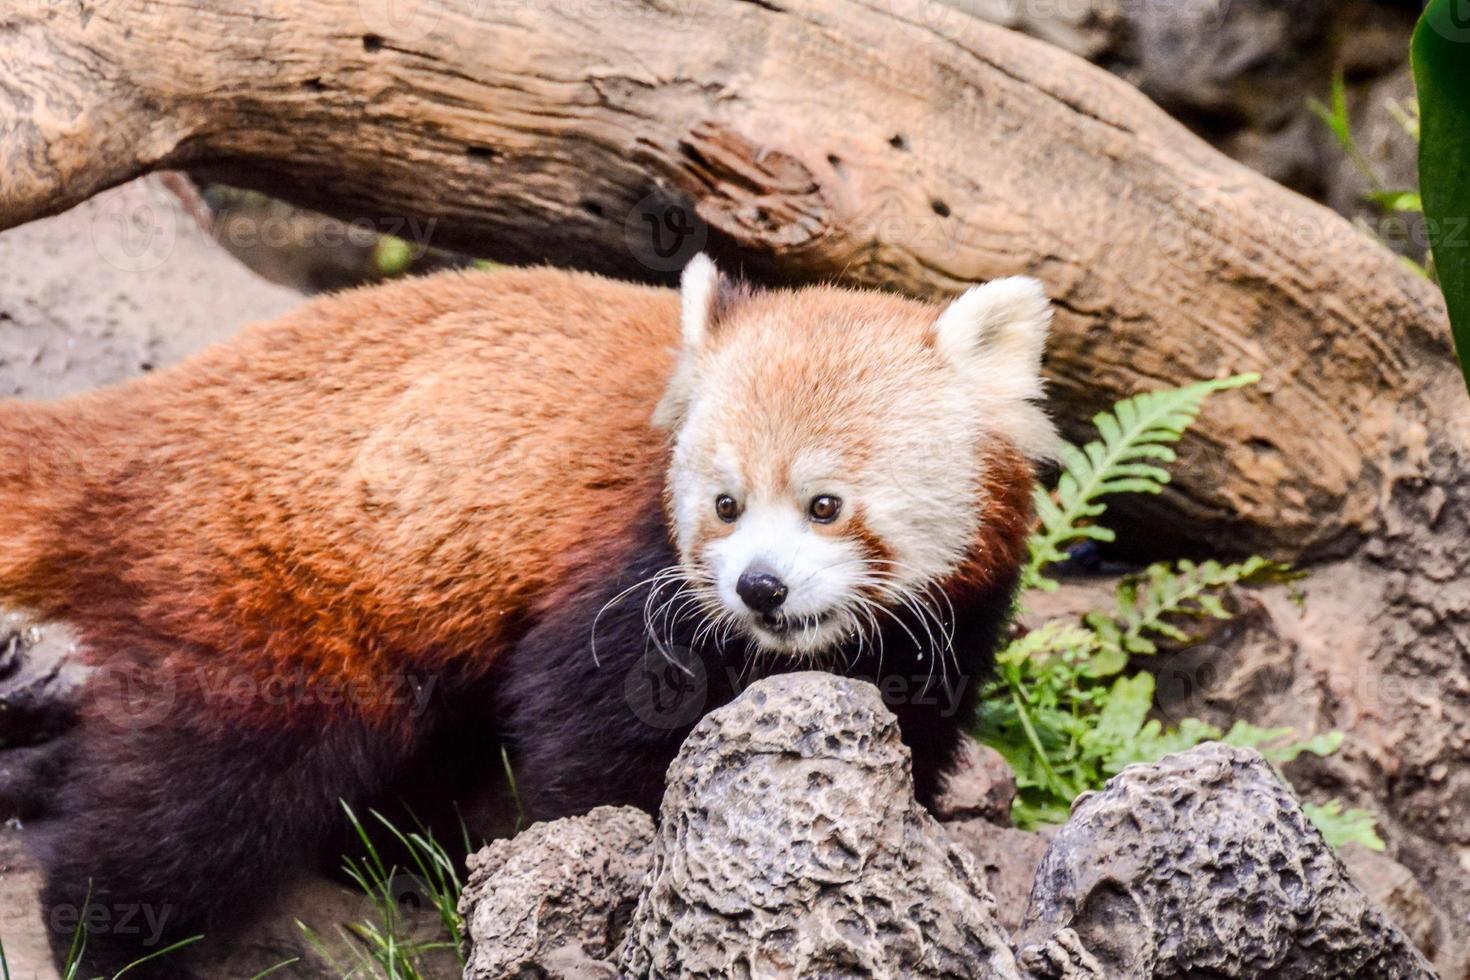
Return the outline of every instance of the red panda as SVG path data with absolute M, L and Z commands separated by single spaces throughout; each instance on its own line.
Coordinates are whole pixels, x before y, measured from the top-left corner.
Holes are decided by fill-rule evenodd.
M 901 720 L 920 797 L 930 801 L 974 717 L 977 689 L 1010 609 L 1031 517 L 1032 461 L 1049 455 L 1054 432 L 1037 403 L 1049 305 L 1033 279 L 999 280 L 971 290 L 943 309 L 895 296 L 825 287 L 762 292 L 729 282 L 702 256 L 686 269 L 679 292 L 546 269 L 445 275 L 327 297 L 162 373 L 56 404 L 0 404 L 0 597 L 75 625 L 96 671 L 45 827 L 46 908 L 122 903 L 152 906 L 162 941 L 221 930 L 338 832 L 342 801 L 360 807 L 434 765 L 434 755 L 456 744 L 489 774 L 510 750 L 523 803 L 536 820 L 622 803 L 657 810 L 666 766 L 696 719 L 761 674 L 818 666 L 874 680 Z M 108 974 L 145 953 L 130 935 L 91 936 L 85 968 Z M 130 713 L 112 695 L 129 683 Z

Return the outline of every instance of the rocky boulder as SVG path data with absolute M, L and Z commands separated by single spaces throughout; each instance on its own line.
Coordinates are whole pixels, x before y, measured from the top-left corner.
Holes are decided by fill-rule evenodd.
M 1257 752 L 1210 742 L 1151 765 L 1130 766 L 1100 791 L 1079 798 L 1039 867 L 1025 919 L 1020 958 L 1034 969 L 1049 958 L 1039 953 L 1069 944 L 1083 948 L 1108 977 L 1333 978 L 1427 978 L 1435 974 L 1408 937 L 1364 897 L 1278 775 Z
M 1212 743 L 1121 772 L 1102 791 L 1080 797 L 1069 822 L 1048 838 L 972 817 L 942 825 L 914 801 L 908 759 L 896 721 L 871 685 L 822 673 L 800 673 L 765 679 L 697 724 L 671 768 L 657 829 L 637 810 L 601 808 L 583 817 L 541 824 L 478 855 L 462 907 L 474 945 L 466 980 L 507 977 L 952 976 L 1068 980 L 1200 976 L 1223 978 L 1425 978 L 1435 976 L 1414 943 L 1358 887 L 1271 766 L 1254 752 Z M 992 794 L 957 785 L 955 804 L 967 815 Z M 1378 889 L 1410 902 L 1410 890 Z M 1018 924 L 1016 953 L 1006 932 Z
M 489 980 L 506 977 L 617 977 L 610 961 L 623 937 L 640 892 L 640 884 L 649 865 L 653 825 L 647 814 L 632 808 L 600 807 L 583 816 L 536 824 L 511 840 L 498 840 L 469 859 L 469 880 L 459 904 L 472 945 L 464 980 Z
M 621 957 L 624 974 L 657 977 L 721 977 L 735 975 L 1017 977 L 1017 971 L 983 875 L 913 797 L 909 756 L 895 720 L 872 685 L 820 673 L 799 673 L 759 682 L 733 703 L 710 714 L 694 729 L 669 772 L 652 868 Z

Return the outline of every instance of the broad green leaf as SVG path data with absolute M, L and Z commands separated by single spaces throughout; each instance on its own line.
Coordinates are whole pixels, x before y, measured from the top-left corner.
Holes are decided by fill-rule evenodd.
M 1236 721 L 1221 740 L 1232 745 L 1256 749 L 1271 763 L 1278 766 L 1289 763 L 1304 753 L 1320 756 L 1331 755 L 1339 749 L 1344 739 L 1343 733 L 1338 731 L 1323 732 L 1304 740 L 1293 740 L 1294 730 L 1289 727 L 1267 729 L 1256 726 L 1244 721 Z
M 1345 736 L 1342 732 L 1334 730 L 1320 733 L 1306 740 L 1289 744 L 1276 749 L 1271 753 L 1265 753 L 1272 763 L 1285 764 L 1292 761 L 1303 753 L 1308 753 L 1321 757 L 1334 754 L 1341 746 Z
M 1106 762 L 1106 771 L 1112 775 L 1133 763 L 1153 763 L 1167 755 L 1188 749 L 1205 741 L 1220 738 L 1220 730 L 1196 718 L 1184 718 L 1176 730 L 1165 730 L 1158 720 L 1149 720 L 1132 741 L 1119 748 Z
M 1285 727 L 1266 729 L 1244 721 L 1236 721 L 1229 730 L 1221 739 L 1224 743 L 1239 747 L 1261 750 L 1263 746 L 1289 738 L 1293 733 L 1293 729 Z
M 1436 270 L 1445 296 L 1456 347 L 1466 381 L 1470 386 L 1470 18 L 1463 0 L 1430 0 L 1413 35 L 1412 48 L 1413 71 L 1419 100 L 1421 141 L 1419 163 L 1420 187 Z
M 1106 647 L 1089 657 L 1083 667 L 1081 672 L 1083 676 L 1095 679 L 1107 678 L 1119 674 L 1128 664 L 1128 654 L 1116 646 Z
M 1368 195 L 1369 199 L 1388 210 L 1407 213 L 1413 213 L 1422 212 L 1423 206 L 1420 194 L 1414 191 L 1396 190 L 1373 191 Z
M 1041 827 L 1064 823 L 1070 815 L 1070 802 L 1047 798 L 1043 799 L 1030 799 L 1024 794 L 1020 794 L 1012 808 L 1012 819 L 1018 828 L 1024 830 L 1035 830 Z

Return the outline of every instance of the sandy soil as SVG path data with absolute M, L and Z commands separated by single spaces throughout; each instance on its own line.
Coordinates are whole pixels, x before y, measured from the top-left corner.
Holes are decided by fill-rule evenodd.
M 11 822 L 0 829 L 0 938 L 4 943 L 11 980 L 55 980 L 56 974 L 51 965 L 49 949 L 35 898 L 40 882 L 23 844 L 23 833 L 18 824 Z
M 256 277 L 216 246 L 157 179 L 150 178 L 110 191 L 62 215 L 0 234 L 0 396 L 53 397 L 112 383 L 172 362 L 230 335 L 247 322 L 275 317 L 303 301 L 299 294 Z

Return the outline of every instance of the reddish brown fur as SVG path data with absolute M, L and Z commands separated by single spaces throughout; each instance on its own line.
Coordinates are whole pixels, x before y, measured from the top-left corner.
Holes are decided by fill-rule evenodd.
M 0 595 L 77 625 L 94 660 L 142 664 L 181 679 L 183 688 L 292 675 L 369 692 L 406 670 L 431 671 L 474 654 L 472 670 L 489 668 L 508 633 L 577 568 L 627 551 L 630 523 L 662 483 L 666 437 L 647 422 L 670 372 L 677 331 L 676 293 L 544 269 L 484 274 L 451 274 L 323 299 L 169 371 L 54 405 L 0 405 L 0 447 L 13 462 L 0 479 Z M 1030 515 L 1030 466 L 1012 447 L 998 442 L 987 455 L 981 540 L 953 584 L 989 585 L 1021 559 Z M 814 315 L 863 317 L 880 329 L 899 329 L 933 311 L 896 297 L 816 289 L 804 295 Z M 782 312 L 777 296 L 744 296 L 746 322 Z M 809 405 L 762 405 L 763 425 L 811 415 Z M 865 433 L 844 430 L 831 438 L 861 454 Z M 887 546 L 869 533 L 869 554 L 886 558 Z M 759 431 L 753 420 L 735 420 L 732 433 Z M 260 709 L 248 700 L 226 699 L 224 705 Z M 766 390 L 802 393 L 774 383 Z
M 1007 442 L 997 441 L 986 448 L 982 484 L 981 535 L 960 575 L 974 586 L 988 588 L 1005 579 L 1024 563 L 1026 556 L 1026 542 L 1034 522 L 1032 495 L 1034 475 L 1032 463 Z
M 581 555 L 614 552 L 662 478 L 665 436 L 647 422 L 668 377 L 677 331 L 677 294 L 550 269 L 487 274 L 452 274 L 323 299 L 166 372 L 51 406 L 0 405 L 0 447 L 20 463 L 0 482 L 0 594 L 77 625 L 94 659 L 151 660 L 150 670 L 226 683 L 242 672 L 261 680 L 286 672 L 370 690 L 401 671 L 434 669 L 473 652 L 483 670 L 526 609 L 562 581 Z
M 873 457 L 874 427 L 887 421 L 870 401 L 874 392 L 862 382 L 891 374 L 871 360 L 889 344 L 888 351 L 931 346 L 926 339 L 937 312 L 932 306 L 895 295 L 820 287 L 796 292 L 757 293 L 739 300 L 739 322 L 715 327 L 716 345 L 766 345 L 765 357 L 741 365 L 751 374 L 729 382 L 752 397 L 740 397 L 722 430 L 740 460 L 761 462 L 770 472 L 749 474 L 752 483 L 784 487 L 789 456 L 767 457 L 761 447 L 813 445 L 839 446 L 858 464 Z M 802 331 L 791 333 L 762 329 L 771 321 L 802 323 Z M 831 343 L 814 351 L 800 345 L 804 336 L 827 336 Z M 862 344 L 843 328 L 857 323 Z M 813 356 L 821 359 L 822 372 L 812 372 Z

